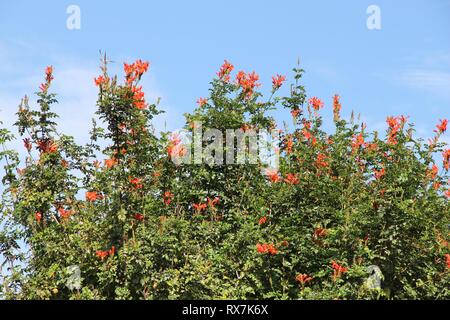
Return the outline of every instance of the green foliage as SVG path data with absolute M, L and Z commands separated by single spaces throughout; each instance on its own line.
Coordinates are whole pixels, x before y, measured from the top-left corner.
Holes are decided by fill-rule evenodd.
M 272 130 L 277 124 L 266 112 L 284 107 L 293 115 L 294 129 L 281 131 L 279 170 L 273 171 L 260 161 L 253 164 L 175 164 L 170 157 L 190 152 L 171 133 L 155 134 L 151 121 L 160 112 L 156 104 L 147 104 L 139 83 L 149 64 L 139 60 L 130 65 L 124 64 L 125 80 L 123 84 L 106 72 L 108 62 L 105 56 L 102 60 L 102 74 L 95 81 L 99 88 L 97 113 L 104 128 L 93 122 L 90 144 L 78 146 L 71 137 L 59 133 L 52 108 L 57 96 L 49 91 L 53 77 L 51 66 L 46 71 L 46 80 L 37 94 L 38 110 L 29 109 L 28 98 L 22 100 L 16 125 L 27 152 L 23 170 L 16 152 L 4 146 L 15 138 L 5 129 L 0 129 L 0 161 L 4 162 L 3 195 L 1 209 L 0 253 L 5 262 L 1 270 L 2 297 L 13 299 L 450 299 L 449 284 L 449 152 L 438 138 L 447 130 L 442 122 L 429 144 L 413 138 L 414 128 L 404 117 L 389 117 L 385 140 L 376 132 L 369 132 L 364 124 L 341 119 L 339 96 L 333 98 L 335 132 L 327 133 L 322 128 L 321 110 L 324 102 L 317 98 L 308 99 L 301 81 L 304 70 L 295 68 L 289 97 L 278 97 L 277 92 L 285 77 L 274 77 L 271 95 L 267 102 L 258 91 L 258 75 L 238 72 L 235 83 L 229 79 L 234 66 L 226 62 L 212 82 L 209 98 L 199 100 L 199 106 L 186 117 L 186 130 L 192 131 L 198 121 L 204 128 Z M 375 265 L 381 272 L 381 278 L 370 283 L 371 271 Z M 443 170 L 438 171 L 440 153 L 444 154 Z M 205 148 L 211 140 L 201 142 Z M 100 151 L 104 160 L 96 159 Z

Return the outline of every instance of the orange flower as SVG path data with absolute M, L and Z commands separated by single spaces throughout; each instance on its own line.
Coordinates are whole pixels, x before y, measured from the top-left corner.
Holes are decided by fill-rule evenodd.
M 109 159 L 105 159 L 104 162 L 105 162 L 105 166 L 109 169 L 111 169 L 113 167 L 117 164 L 117 159 L 113 157 L 114 158 Z
M 266 244 L 261 244 L 257 243 L 256 246 L 257 251 L 260 253 L 267 253 L 268 251 L 268 245 Z
M 345 267 L 341 265 L 340 265 L 334 261 L 332 261 L 333 275 L 333 279 L 336 280 L 336 278 L 340 277 L 342 274 L 347 272 L 348 270 L 349 269 Z
M 100 166 L 100 162 L 98 160 L 94 160 L 93 163 L 94 167 L 99 168 Z
M 340 103 L 340 96 L 336 94 L 333 98 L 333 105 L 334 121 L 338 121 L 340 117 L 341 104 Z
M 226 82 L 227 82 L 230 80 L 230 76 L 229 75 L 234 68 L 234 66 L 227 61 L 226 59 L 217 74 L 217 75 L 219 78 L 220 79 Z
M 69 165 L 68 161 L 67 161 L 64 159 L 62 159 L 61 162 L 61 166 L 66 169 L 70 166 Z
M 166 191 L 165 193 L 164 191 L 163 197 L 163 201 L 165 205 L 169 205 L 171 203 L 173 196 L 173 195 L 170 191 Z
M 71 210 L 66 210 L 62 208 L 61 207 L 58 211 L 60 215 L 63 219 L 66 219 L 70 217 L 73 213 L 73 211 Z
M 149 66 L 149 62 L 144 62 L 140 59 L 131 64 L 124 63 L 124 70 L 126 78 L 127 83 L 131 85 L 135 80 L 139 80 L 141 77 L 143 73 L 147 72 Z
M 53 75 L 53 66 L 47 66 L 45 72 L 47 80 L 48 79 L 53 80 L 52 73 Z
M 134 189 L 141 189 L 143 188 L 142 179 L 140 178 L 135 178 L 129 177 L 130 182 L 132 185 Z
M 276 255 L 278 251 L 274 245 L 272 244 L 271 243 L 268 247 L 268 253 L 272 255 Z
M 138 213 L 134 215 L 134 219 L 138 221 L 142 221 L 144 220 L 144 216 L 142 214 Z
M 327 156 L 321 153 L 318 153 L 316 161 L 316 166 L 319 167 L 328 167 L 329 163 L 325 160 L 327 160 Z
M 99 77 L 95 78 L 94 77 L 94 82 L 96 86 L 99 86 L 106 82 L 105 78 L 101 75 Z
M 200 98 L 196 100 L 198 101 L 196 101 L 200 108 L 201 107 L 202 107 L 208 103 L 208 99 L 200 97 Z
M 96 252 L 96 256 L 101 259 L 102 259 L 102 260 L 108 256 L 108 251 L 97 250 Z
M 133 105 L 137 108 L 141 110 L 146 108 L 147 106 L 144 96 L 145 95 L 143 91 L 142 93 L 142 86 L 136 87 L 133 86 L 131 89 L 133 93 Z
M 265 173 L 266 175 L 272 183 L 276 183 L 280 181 L 281 179 L 277 170 L 273 169 L 267 169 Z
M 450 168 L 450 149 L 447 149 L 447 150 L 443 152 L 443 164 L 444 168 L 448 171 Z
M 289 173 L 288 173 L 285 179 L 283 180 L 287 183 L 291 185 L 294 185 L 299 184 L 298 174 L 297 176 L 297 174 Z
M 35 213 L 35 218 L 38 224 L 41 222 L 42 218 L 42 213 L 38 212 Z
M 89 191 L 91 192 L 86 192 L 85 197 L 86 195 L 86 200 L 90 202 L 93 202 L 100 198 L 100 196 L 97 192 L 93 191 Z
M 353 137 L 352 146 L 353 151 L 355 151 L 359 149 L 360 147 L 364 145 L 364 138 L 362 133 L 361 133 L 358 135 Z
M 294 142 L 292 137 L 289 137 L 286 142 L 286 150 L 287 154 L 288 154 L 292 153 L 292 149 L 293 149 Z
M 450 269 L 450 254 L 445 254 L 447 268 Z
M 186 155 L 187 151 L 186 147 L 182 145 L 181 140 L 181 139 L 178 134 L 172 134 L 170 138 L 169 139 L 169 143 L 167 149 L 169 155 L 171 159 L 176 159 L 180 157 L 182 157 Z
M 114 256 L 115 252 L 115 246 L 112 246 L 110 250 L 97 250 L 96 252 L 96 256 L 102 260 L 109 256 Z
M 259 80 L 259 76 L 253 71 L 252 73 L 247 74 L 240 70 L 236 77 L 236 81 L 238 85 L 242 87 L 245 94 L 247 98 L 250 98 L 253 94 L 255 88 L 260 86 L 260 84 L 256 82 Z
M 32 148 L 32 144 L 29 138 L 24 138 L 26 139 L 23 139 L 24 146 L 27 150 L 29 152 Z
M 375 169 L 373 170 L 375 177 L 376 180 L 380 180 L 383 176 L 384 178 L 386 171 L 385 173 L 385 168 L 381 168 L 380 170 L 375 170 Z
M 299 109 L 295 109 L 291 110 L 291 115 L 294 119 L 298 117 L 299 115 L 300 113 L 301 115 L 301 110 Z
M 313 278 L 309 276 L 306 274 L 301 274 L 297 275 L 295 279 L 296 279 L 296 281 L 300 283 L 302 285 L 303 285 L 311 281 Z
M 259 225 L 262 225 L 266 223 L 267 219 L 267 217 L 265 216 L 261 218 L 260 217 L 259 223 L 258 221 Z
M 48 89 L 53 79 L 53 67 L 51 66 L 47 66 L 45 72 L 46 77 L 45 78 L 45 83 L 40 84 L 40 88 L 41 92 L 45 93 Z
M 436 126 L 437 128 L 438 129 L 434 131 L 440 134 L 443 134 L 447 130 L 448 120 L 446 119 L 442 120 L 440 120 L 440 123 Z
M 257 243 L 256 246 L 257 251 L 260 253 L 267 253 L 271 255 L 276 255 L 278 251 L 277 250 L 273 244 L 261 244 Z
M 277 74 L 277 75 L 272 77 L 272 81 L 273 89 L 276 90 L 281 87 L 284 82 L 285 82 L 286 78 L 286 76 L 281 75 Z
M 205 203 L 195 203 L 194 202 L 193 207 L 196 210 L 194 211 L 200 212 L 206 210 L 207 206 L 207 204 Z
M 316 228 L 314 232 L 314 236 L 315 238 L 324 237 L 328 234 L 328 230 L 324 228 Z
M 313 97 L 309 99 L 309 104 L 317 111 L 323 108 L 324 104 L 322 100 L 316 97 Z
M 41 153 L 53 153 L 57 151 L 58 147 L 58 145 L 53 141 L 49 139 L 44 139 L 46 140 L 40 140 L 37 142 L 38 146 L 38 150 L 39 149 Z
M 215 204 L 218 204 L 220 199 L 218 198 L 220 197 L 215 197 L 214 199 L 210 199 L 208 196 L 207 201 L 209 206 L 213 208 L 217 205 Z
M 398 143 L 397 139 L 397 135 L 406 122 L 408 118 L 402 115 L 397 117 L 391 117 L 393 116 L 388 117 L 386 121 L 389 127 L 388 140 L 388 144 L 395 145 Z
M 430 180 L 434 180 L 437 177 L 438 173 L 438 167 L 434 164 L 431 169 L 428 169 L 427 176 Z

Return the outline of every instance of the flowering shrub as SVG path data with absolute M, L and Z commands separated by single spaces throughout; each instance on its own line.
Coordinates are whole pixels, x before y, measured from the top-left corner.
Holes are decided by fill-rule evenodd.
M 277 126 L 267 111 L 283 107 L 291 113 L 295 126 L 293 130 L 280 130 L 281 140 L 276 149 L 280 157 L 279 167 L 274 169 L 261 163 L 212 166 L 205 161 L 193 164 L 176 164 L 171 158 L 185 156 L 190 151 L 175 133 L 155 134 L 151 120 L 161 112 L 157 105 L 147 102 L 139 82 L 149 68 L 149 62 L 124 63 L 125 81 L 108 74 L 106 56 L 100 74 L 93 82 L 99 89 L 97 113 L 103 125 L 93 122 L 90 144 L 78 146 L 70 136 L 59 133 L 52 108 L 57 96 L 51 92 L 53 67 L 46 68 L 44 82 L 37 93 L 37 108 L 31 108 L 27 96 L 23 99 L 18 111 L 16 124 L 27 155 L 24 163 L 20 163 L 17 151 L 3 149 L 0 153 L 4 168 L 0 251 L 9 270 L 2 272 L 3 297 L 25 299 L 250 299 L 450 299 L 449 200 L 449 178 L 450 150 L 440 139 L 447 129 L 447 119 L 437 125 L 434 138 L 427 142 L 414 138 L 414 127 L 404 115 L 387 117 L 387 134 L 369 131 L 365 124 L 342 119 L 340 97 L 335 95 L 330 104 L 316 96 L 308 99 L 300 81 L 304 70 L 295 68 L 289 97 L 277 96 L 278 89 L 286 84 L 286 76 L 273 76 L 271 97 L 266 101 L 258 90 L 262 84 L 257 73 L 240 71 L 233 75 L 234 66 L 226 60 L 212 81 L 209 97 L 198 98 L 196 110 L 186 115 L 186 130 L 193 130 L 199 121 L 204 128 L 254 130 L 273 129 Z M 334 112 L 335 131 L 329 134 L 323 130 L 321 112 Z M 5 129 L 0 129 L 1 145 L 15 138 Z

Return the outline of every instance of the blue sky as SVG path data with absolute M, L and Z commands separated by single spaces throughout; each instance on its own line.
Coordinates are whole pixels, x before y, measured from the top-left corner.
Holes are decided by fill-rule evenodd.
M 306 72 L 304 81 L 309 95 L 321 97 L 329 107 L 334 93 L 341 94 L 344 111 L 347 115 L 353 110 L 362 114 L 370 129 L 385 129 L 384 121 L 387 115 L 408 114 L 416 124 L 419 134 L 425 138 L 431 136 L 433 128 L 439 119 L 450 118 L 450 0 L 343 1 L 253 1 L 80 1 L 39 1 L 1 0 L 0 5 L 0 120 L 11 126 L 21 97 L 26 94 L 31 95 L 38 89 L 45 66 L 52 64 L 55 68 L 54 90 L 58 93 L 59 105 L 54 109 L 61 114 L 60 122 L 65 133 L 72 134 L 82 143 L 87 137 L 86 133 L 95 110 L 96 90 L 92 79 L 98 74 L 99 50 L 106 51 L 115 64 L 111 71 L 121 73 L 122 62 L 141 58 L 152 62 L 143 84 L 149 100 L 162 97 L 161 106 L 168 112 L 157 120 L 156 127 L 160 129 L 175 129 L 183 125 L 183 113 L 192 110 L 198 97 L 207 95 L 210 81 L 225 58 L 231 61 L 238 70 L 255 71 L 260 75 L 263 88 L 270 88 L 272 75 L 279 73 L 292 76 L 291 70 L 299 57 Z M 66 29 L 67 7 L 73 3 L 81 8 L 81 30 Z M 367 7 L 373 4 L 379 6 L 381 13 L 381 30 L 370 30 L 366 27 Z M 275 112 L 278 120 L 288 119 L 288 112 L 281 109 Z M 324 113 L 332 114 L 330 108 Z

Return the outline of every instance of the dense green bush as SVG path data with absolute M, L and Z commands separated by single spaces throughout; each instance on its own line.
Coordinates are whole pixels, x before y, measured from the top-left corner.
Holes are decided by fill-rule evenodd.
M 300 299 L 449 299 L 449 175 L 450 150 L 438 139 L 446 130 L 446 119 L 437 126 L 435 138 L 427 143 L 414 137 L 414 128 L 404 116 L 388 117 L 386 137 L 371 131 L 352 117 L 349 122 L 341 118 L 339 96 L 334 96 L 330 107 L 315 97 L 308 99 L 300 81 L 304 70 L 294 69 L 294 80 L 288 97 L 277 97 L 278 89 L 284 84 L 285 76 L 273 76 L 271 97 L 267 100 L 257 91 L 259 78 L 255 73 L 238 72 L 232 80 L 233 66 L 226 61 L 212 82 L 209 97 L 199 99 L 197 108 L 186 116 L 186 131 L 193 131 L 200 122 L 203 128 L 254 130 L 274 129 L 277 125 L 267 112 L 284 108 L 293 115 L 294 130 L 280 130 L 281 138 L 276 150 L 280 157 L 279 169 L 270 169 L 265 163 L 209 165 L 207 159 L 195 164 L 175 163 L 191 152 L 179 136 L 170 133 L 156 134 L 151 124 L 152 118 L 160 113 L 157 104 L 147 104 L 139 82 L 149 65 L 139 60 L 130 65 L 124 63 L 125 79 L 123 83 L 108 74 L 106 57 L 103 62 L 103 74 L 94 80 L 99 89 L 97 114 L 102 121 L 102 127 L 93 122 L 90 144 L 82 146 L 59 132 L 51 108 L 57 96 L 50 92 L 54 69 L 47 68 L 45 81 L 38 92 L 37 109 L 29 108 L 27 97 L 22 100 L 16 125 L 27 152 L 25 163 L 20 163 L 17 152 L 3 148 L 0 154 L 5 170 L 1 208 L 0 252 L 5 262 L 1 277 L 2 297 L 10 299 Z M 321 109 L 334 114 L 335 132 L 327 133 L 322 128 Z M 1 145 L 15 138 L 3 128 L 0 134 Z

